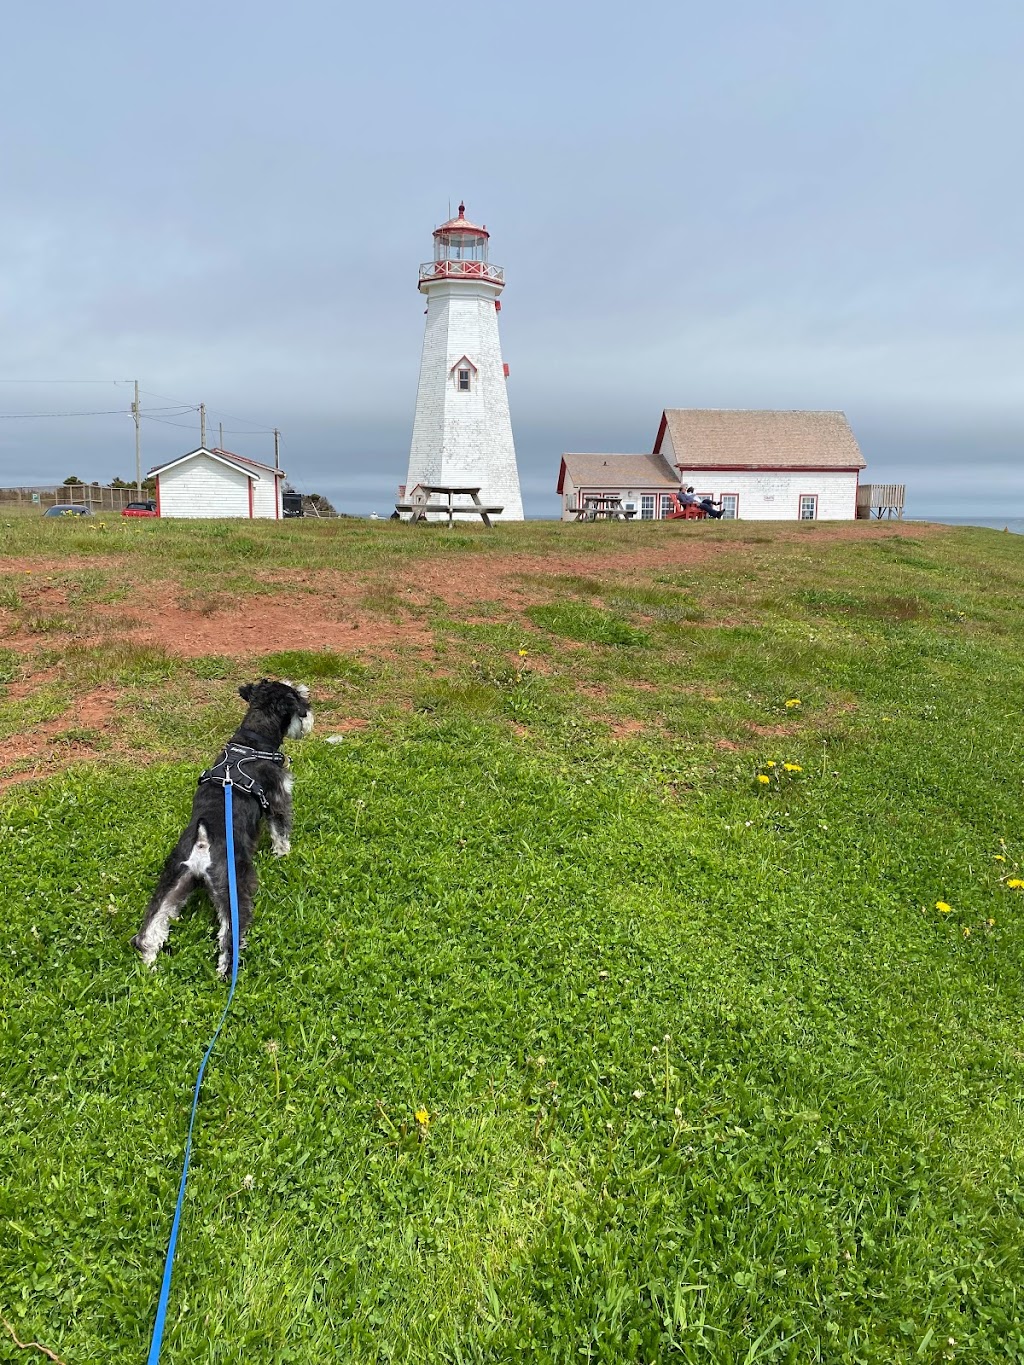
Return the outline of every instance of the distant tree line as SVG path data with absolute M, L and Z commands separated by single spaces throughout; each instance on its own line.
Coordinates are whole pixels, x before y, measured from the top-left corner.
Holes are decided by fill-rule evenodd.
M 105 485 L 101 485 L 99 481 L 87 481 L 75 476 L 68 476 L 62 482 L 63 486 L 70 486 L 75 485 L 97 487 L 103 486 L 116 489 L 133 489 L 137 486 L 134 480 L 126 480 L 116 477 Z M 142 489 L 147 490 L 155 490 L 155 482 L 153 478 L 147 477 L 142 479 Z

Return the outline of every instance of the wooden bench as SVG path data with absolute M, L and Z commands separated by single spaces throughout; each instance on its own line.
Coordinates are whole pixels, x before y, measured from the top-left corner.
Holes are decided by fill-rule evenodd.
M 569 509 L 575 514 L 575 520 L 579 521 L 605 519 L 631 520 L 636 514 L 633 508 L 624 508 L 621 497 L 609 495 L 588 496 L 581 504 Z

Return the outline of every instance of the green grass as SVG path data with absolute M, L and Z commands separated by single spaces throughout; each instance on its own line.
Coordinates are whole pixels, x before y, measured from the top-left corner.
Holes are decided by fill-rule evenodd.
M 874 528 L 843 544 L 728 530 L 696 574 L 669 563 L 595 571 L 587 557 L 627 543 L 618 528 L 523 529 L 524 545 L 577 546 L 584 569 L 495 625 L 438 619 L 435 660 L 360 669 L 325 651 L 256 656 L 245 667 L 310 680 L 321 718 L 313 738 L 293 746 L 297 820 L 291 858 L 260 857 L 261 890 L 240 990 L 204 1085 L 169 1321 L 166 1360 L 414 1362 L 855 1362 L 1023 1361 L 1024 1057 L 1020 1039 L 1024 938 L 1024 841 L 1020 837 L 1023 541 L 969 530 L 887 539 Z M 43 1342 L 68 1362 L 144 1359 L 174 1201 L 193 1073 L 221 1006 L 208 907 L 190 906 L 152 976 L 126 947 L 161 862 L 187 811 L 198 765 L 238 714 L 239 662 L 80 646 L 47 663 L 63 688 L 118 677 L 138 736 L 132 764 L 111 753 L 2 796 L 5 903 L 0 978 L 0 1310 L 22 1339 Z M 364 554 L 494 555 L 494 541 L 387 528 Z M 28 698 L 4 701 L 4 720 L 48 714 L 60 688 L 44 682 Z M 371 728 L 325 745 L 332 707 L 363 707 Z M 69 723 L 58 742 L 84 749 L 104 739 Z M 282 560 L 303 548 L 290 527 L 279 544 Z M 0 1361 L 26 1358 L 0 1335 Z M 190 762 L 139 762 L 170 751 Z

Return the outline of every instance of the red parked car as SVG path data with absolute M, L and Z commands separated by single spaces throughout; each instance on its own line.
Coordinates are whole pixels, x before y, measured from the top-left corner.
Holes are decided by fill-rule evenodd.
M 154 517 L 158 516 L 156 500 L 145 500 L 129 502 L 122 511 L 122 516 L 135 517 Z

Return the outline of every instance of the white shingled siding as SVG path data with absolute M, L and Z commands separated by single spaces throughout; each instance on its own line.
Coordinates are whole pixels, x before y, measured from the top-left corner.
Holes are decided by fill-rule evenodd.
M 158 474 L 160 517 L 192 518 L 249 517 L 249 477 L 241 472 L 205 455 L 199 456 Z
M 410 491 L 416 484 L 479 485 L 483 503 L 502 506 L 501 520 L 523 520 L 523 509 L 495 306 L 500 287 L 483 280 L 441 280 L 426 284 L 427 311 L 414 425 L 406 486 Z M 464 356 L 472 363 L 469 392 L 459 391 L 456 365 Z
M 740 520 L 798 520 L 800 515 L 800 500 L 803 495 L 816 497 L 816 520 L 853 520 L 856 516 L 857 473 L 840 471 L 706 471 L 682 472 L 681 486 L 692 485 L 698 495 L 710 494 L 716 502 L 726 493 L 738 496 L 737 515 Z
M 692 485 L 698 494 L 711 494 L 716 502 L 723 493 L 738 495 L 737 518 L 745 520 L 799 520 L 800 495 L 817 495 L 817 520 L 855 520 L 858 474 L 854 471 L 829 470 L 785 471 L 746 471 L 738 472 L 706 470 L 681 474 L 681 486 Z M 677 458 L 667 426 L 659 449 L 671 465 L 675 466 Z
M 279 491 L 281 480 L 268 473 L 261 473 L 259 479 L 253 484 L 253 515 L 258 518 L 275 519 L 275 499 L 280 497 Z M 276 515 L 280 516 L 280 510 L 278 506 Z

